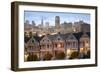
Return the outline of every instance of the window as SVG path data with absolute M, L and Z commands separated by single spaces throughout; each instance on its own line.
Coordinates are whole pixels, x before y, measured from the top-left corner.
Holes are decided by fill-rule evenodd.
M 69 47 L 71 43 L 69 41 L 68 43 Z
M 88 41 L 85 42 L 88 43 Z
M 64 46 L 63 42 L 61 45 L 62 49 Z
M 41 45 L 42 49 L 44 49 L 44 45 Z
M 55 44 L 56 49 L 57 48 L 57 44 Z
M 47 48 L 49 48 L 49 45 L 47 45 Z
M 85 42 L 83 40 L 83 48 L 85 46 Z
M 83 41 L 81 41 L 80 44 L 81 47 L 83 47 Z
M 57 39 L 60 40 L 60 38 Z
M 49 42 L 49 40 L 46 41 Z
M 73 47 L 75 47 L 76 46 L 74 41 L 73 43 Z
M 58 46 L 56 47 L 61 48 L 62 45 L 60 43 L 56 45 Z

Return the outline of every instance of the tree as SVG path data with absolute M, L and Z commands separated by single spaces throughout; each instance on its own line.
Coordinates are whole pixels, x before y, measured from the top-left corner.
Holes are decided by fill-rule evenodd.
M 66 56 L 64 52 L 60 52 L 56 54 L 56 59 L 65 59 Z

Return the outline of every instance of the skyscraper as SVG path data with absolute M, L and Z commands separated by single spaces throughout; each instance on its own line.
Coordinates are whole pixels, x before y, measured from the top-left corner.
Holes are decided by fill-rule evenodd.
M 25 24 L 29 24 L 29 20 L 27 20 L 26 19 Z
M 35 21 L 32 21 L 32 26 L 36 26 Z
M 45 22 L 45 27 L 49 28 L 49 22 Z
M 55 18 L 55 25 L 56 29 L 59 29 L 60 27 L 60 18 L 61 17 L 57 16 Z

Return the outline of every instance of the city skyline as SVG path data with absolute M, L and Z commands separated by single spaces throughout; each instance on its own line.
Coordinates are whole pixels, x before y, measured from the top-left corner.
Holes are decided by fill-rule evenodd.
M 24 23 L 27 19 L 31 25 L 33 20 L 36 24 L 37 25 L 41 24 L 41 22 L 42 18 L 45 25 L 46 21 L 47 23 L 48 21 L 50 26 L 54 26 L 55 24 L 55 16 L 59 16 L 60 18 L 60 24 L 66 22 L 70 23 L 69 22 L 75 23 L 73 22 L 77 22 L 81 20 L 85 22 L 86 23 L 90 24 L 90 14 L 84 13 L 76 13 L 62 12 L 50 12 L 36 11 L 24 11 Z
M 90 14 L 71 13 L 53 12 L 38 12 L 26 11 L 25 14 L 25 20 L 23 20 L 27 23 L 24 23 L 29 25 L 25 25 L 24 30 L 24 44 L 25 42 L 24 48 L 25 46 L 24 60 L 25 62 L 32 61 L 38 61 L 55 60 L 61 60 L 76 59 L 89 59 L 90 57 Z M 73 27 L 74 22 L 76 22 L 74 26 Z M 30 23 L 31 21 L 33 23 Z M 25 21 L 28 20 L 30 21 Z M 32 24 L 30 25 L 28 24 Z M 68 23 L 65 23 L 66 22 Z M 72 23 L 69 23 L 70 22 Z

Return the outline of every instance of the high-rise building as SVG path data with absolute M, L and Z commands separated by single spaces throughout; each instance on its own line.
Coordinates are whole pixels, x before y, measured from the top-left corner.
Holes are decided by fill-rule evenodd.
M 42 28 L 43 28 L 44 20 L 43 22 L 43 18 L 42 16 L 41 23 Z
M 57 16 L 55 18 L 55 31 L 56 33 L 60 33 L 61 31 L 60 20 L 60 18 L 61 17 Z
M 26 19 L 25 24 L 29 24 L 29 20 L 27 20 Z
M 80 22 L 74 22 L 74 30 L 77 32 L 90 32 L 90 24 L 86 23 L 82 21 L 78 21 Z
M 32 21 L 32 26 L 36 26 L 35 21 Z
M 60 18 L 61 17 L 57 16 L 55 18 L 55 25 L 56 29 L 59 29 L 60 27 Z
M 49 28 L 49 22 L 45 22 L 45 27 Z
M 65 22 L 61 24 L 62 29 L 62 33 L 72 33 L 72 23 L 71 22 L 67 23 L 69 22 Z

